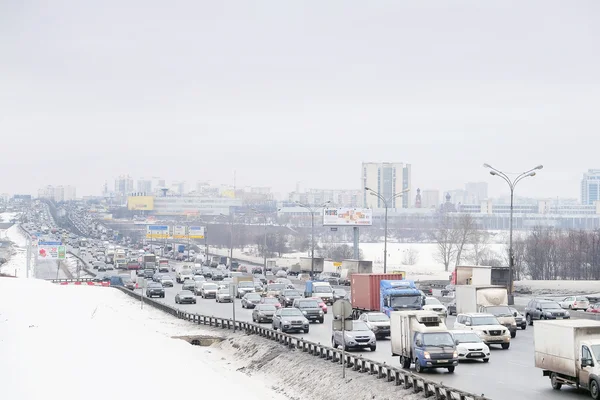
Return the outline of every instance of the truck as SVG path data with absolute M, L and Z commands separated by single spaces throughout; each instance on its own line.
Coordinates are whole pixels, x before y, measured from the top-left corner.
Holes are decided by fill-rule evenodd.
M 404 280 L 402 275 L 396 274 L 351 274 L 351 302 L 353 309 L 353 319 L 358 319 L 362 313 L 376 311 L 384 312 L 389 316 L 391 311 L 408 310 L 421 310 L 425 301 L 425 297 L 417 288 L 414 282 L 410 280 Z
M 581 319 L 575 320 L 551 320 L 536 322 L 534 333 L 534 345 L 535 367 L 542 369 L 543 375 L 549 377 L 553 389 L 560 390 L 563 385 L 568 385 L 588 390 L 593 399 L 600 399 L 600 360 L 597 353 L 600 348 L 600 321 Z
M 212 267 L 216 267 L 219 265 L 221 258 L 221 257 L 217 255 L 212 255 L 210 259 L 210 266 Z
M 339 271 L 340 273 L 340 284 L 348 286 L 350 285 L 350 279 L 351 275 L 355 273 L 368 274 L 372 273 L 372 261 L 358 260 L 347 259 L 342 261 L 342 264 Z
M 249 275 L 241 275 L 239 276 L 233 276 L 233 283 L 235 286 L 235 291 L 234 296 L 241 299 L 245 294 L 255 292 L 255 288 L 254 281 L 253 277 Z
M 493 314 L 501 325 L 505 326 L 510 332 L 512 338 L 516 337 L 517 327 L 515 315 L 508 306 L 508 297 L 507 290 L 504 286 L 492 285 L 481 285 L 477 286 L 471 285 L 460 285 L 455 287 L 456 293 L 456 308 L 458 314 L 473 313 L 484 313 Z
M 142 257 L 142 264 L 145 269 L 155 269 L 156 267 L 157 260 L 156 255 L 152 254 L 144 254 Z
M 117 269 L 125 269 L 127 264 L 127 258 L 125 250 L 121 248 L 119 248 L 115 250 L 114 261 L 115 264 Z
M 468 266 L 464 265 L 462 266 L 456 266 L 451 276 L 451 284 L 456 285 L 498 285 L 507 287 L 509 282 L 508 267 L 475 266 Z
M 305 288 L 304 297 L 320 297 L 324 303 L 332 305 L 334 303 L 333 290 L 331 286 L 328 282 L 316 281 L 308 280 L 310 281 L 306 281 Z
M 305 273 L 311 273 L 313 264 L 310 257 L 300 257 L 300 272 Z M 314 273 L 317 274 L 323 272 L 324 268 L 324 258 L 320 257 L 314 257 Z
M 270 271 L 277 266 L 276 264 L 276 260 L 267 260 L 266 270 L 269 271 Z
M 421 372 L 427 369 L 447 368 L 448 372 L 453 373 L 459 361 L 455 342 L 452 335 L 439 315 L 435 312 L 422 310 L 413 310 L 409 311 L 394 311 L 390 313 L 391 351 L 393 356 L 399 356 L 399 360 L 402 367 L 408 369 L 414 363 L 416 372 Z

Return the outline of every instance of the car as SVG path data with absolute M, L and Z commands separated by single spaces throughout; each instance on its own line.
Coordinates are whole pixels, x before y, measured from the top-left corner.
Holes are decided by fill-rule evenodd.
M 334 301 L 345 299 L 347 298 L 348 294 L 345 289 L 334 289 L 333 292 Z
M 212 280 L 215 281 L 221 281 L 225 278 L 225 274 L 220 270 L 214 270 L 212 274 Z
M 183 280 L 182 289 L 183 290 L 193 291 L 195 287 L 195 283 L 197 283 L 192 279 L 186 279 L 184 282 Z
M 257 293 L 252 293 L 252 292 L 244 295 L 241 300 L 242 308 L 253 309 L 256 305 L 260 303 L 260 300 L 263 298 Z
M 193 292 L 192 292 L 188 290 L 180 290 L 175 297 L 175 302 L 178 304 L 183 304 L 187 303 L 196 304 L 196 298 Z
M 277 298 L 273 297 L 264 297 L 260 299 L 260 304 L 267 304 L 275 306 L 278 309 L 282 307 L 282 306 Z
M 218 288 L 216 283 L 206 282 L 202 284 L 201 294 L 202 298 L 215 298 Z
M 528 325 L 533 325 L 533 320 L 552 319 L 569 319 L 570 315 L 569 311 L 565 310 L 555 301 L 543 299 L 531 299 L 525 308 L 525 316 Z
M 448 303 L 446 307 L 448 312 L 448 315 L 452 316 L 457 314 L 456 300 L 454 300 L 449 303 Z
M 205 282 L 207 281 L 205 277 L 202 275 L 194 275 L 192 279 L 193 281 L 197 283 L 198 282 Z
M 212 269 L 209 267 L 202 267 L 202 275 L 206 278 L 212 278 Z
M 258 280 L 263 284 L 267 284 L 267 280 L 265 276 L 260 272 L 263 270 L 259 269 L 259 273 L 257 273 L 253 274 L 255 281 Z
M 318 321 L 322 324 L 324 321 L 324 313 L 321 308 L 318 304 L 318 302 L 312 299 L 296 299 L 291 307 L 298 308 L 309 321 Z
M 327 305 L 324 300 L 320 297 L 316 297 L 316 296 L 314 297 L 310 297 L 307 299 L 311 299 L 317 301 L 318 304 L 324 314 L 327 314 L 328 310 Z
M 161 283 L 163 287 L 173 287 L 174 285 L 174 283 L 172 279 L 169 275 L 162 275 L 160 278 L 160 283 Z
M 107 271 L 108 270 L 114 270 L 114 266 L 112 265 L 113 264 L 107 263 L 105 267 Z
M 170 271 L 168 264 L 160 264 L 158 268 L 158 271 L 162 273 L 169 273 Z
M 591 304 L 586 311 L 586 312 L 595 313 L 600 313 L 600 303 L 593 303 L 595 304 Z
M 160 282 L 161 277 L 162 279 L 163 274 L 156 272 L 155 272 L 152 277 L 152 280 L 155 282 Z
M 375 335 L 377 339 L 381 339 L 390 336 L 391 330 L 391 326 L 390 319 L 385 313 L 379 312 L 368 312 L 360 315 L 359 320 L 365 322 L 369 328 Z
M 146 289 L 146 296 L 151 298 L 155 296 L 163 298 L 165 297 L 165 291 L 161 284 L 156 282 L 148 282 Z
M 437 299 L 433 297 L 428 296 L 426 297 L 425 298 L 425 303 L 423 306 L 423 310 L 433 311 L 437 313 L 441 316 L 442 316 L 446 317 L 448 313 L 446 306 L 445 306 Z
M 230 289 L 228 288 L 223 288 L 218 290 L 215 296 L 215 301 L 219 303 L 224 302 L 232 302 L 233 300 L 231 296 Z
M 279 270 L 275 275 L 276 277 L 285 278 L 287 277 L 287 272 L 284 270 Z
M 491 314 L 479 313 L 468 313 L 464 314 L 458 314 L 454 323 L 454 330 L 465 330 L 472 331 L 479 335 L 486 345 L 495 344 L 500 344 L 503 349 L 509 349 L 511 337 L 510 332 L 505 326 L 501 325 L 495 316 Z
M 106 266 L 104 263 L 98 266 L 98 271 L 101 272 L 105 272 L 106 270 Z
M 524 315 L 514 308 L 513 307 L 509 307 L 510 310 L 513 314 L 515 318 L 516 325 L 523 330 L 525 330 L 527 326 L 527 324 Z
M 472 331 L 464 331 L 452 330 L 451 333 L 455 341 L 457 349 L 459 361 L 472 360 L 481 360 L 486 363 L 489 362 L 490 356 L 490 349 L 483 341 L 478 334 Z
M 570 296 L 565 298 L 561 301 L 559 303 L 562 308 L 572 310 L 585 310 L 589 307 L 590 303 L 587 297 L 581 296 Z
M 136 288 L 136 284 L 132 281 L 130 277 L 123 277 L 123 283 L 124 287 L 128 289 L 133 290 Z
M 273 317 L 272 325 L 273 329 L 279 330 L 283 333 L 293 331 L 301 331 L 305 333 L 309 333 L 309 322 L 302 313 L 301 311 L 295 308 L 283 308 L 276 311 Z
M 259 304 L 255 306 L 255 307 L 252 313 L 252 321 L 257 323 L 266 322 L 272 322 L 274 314 L 277 310 L 274 305 L 266 304 Z
M 441 295 L 444 297 L 453 297 L 455 292 L 455 285 L 451 284 L 450 285 L 446 285 L 444 289 L 441 290 Z
M 103 263 L 99 261 L 95 261 L 92 263 L 93 269 L 98 269 L 99 267 L 99 266 L 103 265 Z
M 255 291 L 255 286 L 253 281 L 242 281 L 238 283 L 236 293 L 236 297 L 238 298 L 242 298 L 245 294 L 250 293 Z
M 272 296 L 277 297 L 287 288 L 285 284 L 273 283 L 267 284 L 267 285 L 265 293 L 266 296 Z
M 340 331 L 334 331 L 332 335 L 332 347 L 337 348 L 342 346 L 346 352 L 352 349 L 364 348 L 368 348 L 372 351 L 376 351 L 376 338 L 374 334 L 364 321 L 354 320 L 352 322 L 352 330 Z
M 278 299 L 280 303 L 283 307 L 291 307 L 293 303 L 294 300 L 298 298 L 303 298 L 303 294 L 298 290 L 294 289 L 286 289 L 282 291 L 282 292 L 278 297 Z

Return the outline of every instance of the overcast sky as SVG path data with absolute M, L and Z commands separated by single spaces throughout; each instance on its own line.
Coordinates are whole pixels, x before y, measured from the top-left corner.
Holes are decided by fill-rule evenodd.
M 106 179 L 111 189 L 118 174 L 229 184 L 236 169 L 238 185 L 271 186 L 276 192 L 292 191 L 299 180 L 305 188 L 359 188 L 362 161 L 391 161 L 412 163 L 414 188 L 460 189 L 467 181 L 489 181 L 491 195 L 504 195 L 507 186 L 481 168 L 484 162 L 515 173 L 543 163 L 544 170 L 518 188 L 519 195 L 578 197 L 581 174 L 589 168 L 599 168 L 600 130 L 600 2 L 595 0 L 563 1 L 357 1 L 273 1 L 34 0 L 28 1 L 0 1 L 0 192 L 35 192 L 43 185 L 75 184 L 79 195 L 100 193 Z

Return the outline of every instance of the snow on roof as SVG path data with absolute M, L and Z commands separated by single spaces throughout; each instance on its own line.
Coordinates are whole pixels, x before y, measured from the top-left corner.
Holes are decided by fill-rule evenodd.
M 113 288 L 80 286 L 60 286 L 42 280 L 0 278 L 0 375 L 2 382 L 2 397 L 10 400 L 51 399 L 72 400 L 119 399 L 144 398 L 148 399 L 171 398 L 187 398 L 192 394 L 204 393 L 210 396 L 223 396 L 230 398 L 281 400 L 285 398 L 270 389 L 268 382 L 252 379 L 242 373 L 228 370 L 204 357 L 206 351 L 218 353 L 219 349 L 204 349 L 170 337 L 178 335 L 215 335 L 208 330 L 170 316 L 148 306 L 140 307 L 140 303 Z

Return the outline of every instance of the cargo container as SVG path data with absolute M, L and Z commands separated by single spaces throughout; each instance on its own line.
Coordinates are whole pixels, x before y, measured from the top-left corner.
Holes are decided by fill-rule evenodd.
M 301 257 L 300 260 L 300 271 L 306 273 L 310 273 L 312 269 L 312 265 L 311 258 L 309 257 Z M 314 270 L 315 274 L 323 272 L 324 266 L 324 258 L 320 257 L 315 257 L 314 260 Z
M 553 389 L 558 390 L 565 384 L 588 390 L 594 399 L 600 398 L 600 362 L 598 355 L 600 348 L 600 321 L 579 319 L 577 320 L 553 320 L 536 322 L 534 333 L 534 343 L 535 367 L 542 369 L 544 376 L 549 376 Z
M 394 310 L 417 309 L 422 309 L 423 305 L 424 297 L 416 287 L 413 281 L 402 280 L 402 275 L 396 274 L 351 274 L 351 302 L 353 309 L 353 319 L 358 318 L 363 312 L 378 311 L 384 312 L 389 315 L 389 312 Z
M 343 260 L 340 269 L 340 284 L 346 286 L 350 285 L 350 281 L 351 275 L 356 273 L 363 274 L 372 274 L 372 261 L 358 260 L 353 260 L 349 259 L 347 260 Z
M 456 266 L 451 276 L 451 284 L 458 285 L 499 285 L 507 287 L 508 283 L 508 273 L 509 271 L 507 267 L 474 266 Z

